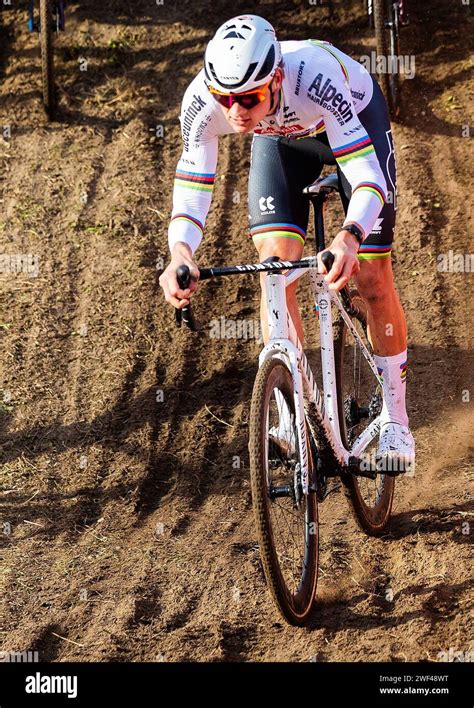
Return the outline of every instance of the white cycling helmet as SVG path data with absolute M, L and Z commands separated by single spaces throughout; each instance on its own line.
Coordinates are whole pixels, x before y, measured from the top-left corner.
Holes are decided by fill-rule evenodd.
M 240 93 L 249 91 L 269 81 L 274 74 L 281 60 L 281 49 L 273 27 L 267 20 L 255 15 L 243 15 L 231 19 L 219 27 L 215 35 L 206 48 L 204 64 L 207 83 L 218 91 Z

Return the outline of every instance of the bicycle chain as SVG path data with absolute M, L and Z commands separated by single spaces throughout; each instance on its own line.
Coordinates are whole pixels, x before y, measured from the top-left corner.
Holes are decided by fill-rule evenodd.
M 305 408 L 311 433 L 316 443 L 319 457 L 323 469 L 330 470 L 330 474 L 324 474 L 325 477 L 332 476 L 337 476 L 344 471 L 338 460 L 334 450 L 327 438 L 321 418 L 316 406 L 313 402 L 305 402 Z

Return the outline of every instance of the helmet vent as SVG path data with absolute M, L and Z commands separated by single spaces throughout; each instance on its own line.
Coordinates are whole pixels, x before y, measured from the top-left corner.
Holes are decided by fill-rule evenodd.
M 267 55 L 264 61 L 260 70 L 255 78 L 255 81 L 266 78 L 272 71 L 275 59 L 275 50 L 274 46 L 271 46 Z
M 238 33 L 234 31 L 230 32 L 226 35 L 225 35 L 224 39 L 231 38 L 235 38 L 244 39 L 244 36 L 239 33 Z

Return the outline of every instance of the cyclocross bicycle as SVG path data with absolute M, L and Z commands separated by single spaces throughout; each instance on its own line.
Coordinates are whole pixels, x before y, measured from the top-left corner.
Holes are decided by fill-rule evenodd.
M 28 27 L 31 32 L 35 31 L 39 32 L 40 37 L 42 80 L 43 106 L 49 119 L 53 121 L 56 111 L 56 96 L 54 72 L 53 34 L 64 30 L 65 24 L 65 0 L 29 0 L 29 14 Z
M 339 478 L 359 525 L 370 535 L 381 534 L 389 521 L 394 491 L 394 476 L 381 472 L 375 454 L 382 403 L 382 386 L 366 331 L 366 306 L 358 293 L 345 288 L 339 292 L 330 292 L 322 274 L 318 273 L 317 258 L 313 256 L 296 261 L 281 261 L 273 257 L 261 263 L 200 269 L 200 280 L 227 275 L 266 272 L 266 296 L 270 337 L 260 354 L 258 371 L 253 390 L 249 423 L 249 448 L 252 497 L 260 551 L 267 583 L 276 606 L 289 623 L 300 626 L 308 624 L 313 613 L 318 573 L 318 506 L 338 484 L 333 478 Z M 319 321 L 322 388 L 320 392 L 286 306 L 286 287 L 306 274 Z M 337 174 L 318 179 L 304 190 L 314 207 L 317 252 L 321 252 L 324 265 L 329 272 L 335 256 L 324 245 L 323 207 L 331 193 L 338 191 Z M 178 326 L 183 321 L 193 330 L 199 329 L 189 306 L 175 310 Z M 178 284 L 184 289 L 190 284 L 190 272 L 186 265 L 177 269 Z

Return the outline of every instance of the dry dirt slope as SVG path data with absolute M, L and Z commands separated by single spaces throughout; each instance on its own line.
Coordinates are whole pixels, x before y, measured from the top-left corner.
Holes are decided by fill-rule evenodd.
M 270 17 L 285 38 L 320 36 L 359 56 L 370 46 L 361 3 L 335 3 L 333 13 L 301 3 L 214 3 L 211 28 L 208 3 L 180 2 L 179 11 L 145 2 L 111 2 L 102 10 L 92 1 L 70 4 L 67 33 L 58 42 L 61 120 L 47 126 L 40 111 L 37 43 L 26 31 L 24 11 L 3 9 L 0 42 L 0 126 L 8 125 L 12 136 L 0 141 L 0 234 L 3 252 L 39 254 L 39 276 L 1 274 L 3 395 L 1 412 L 2 480 L 3 537 L 1 649 L 38 649 L 43 660 L 310 660 L 435 660 L 440 649 L 472 650 L 472 601 L 469 559 L 473 513 L 470 494 L 469 439 L 472 428 L 472 404 L 464 400 L 473 380 L 468 322 L 472 274 L 437 272 L 438 254 L 469 251 L 469 143 L 460 126 L 472 123 L 467 42 L 471 27 L 468 8 L 444 2 L 418 3 L 404 37 L 404 51 L 416 56 L 417 76 L 404 87 L 406 121 L 394 127 L 400 182 L 400 201 L 396 271 L 410 326 L 410 410 L 420 452 L 416 478 L 398 483 L 393 522 L 384 539 L 367 539 L 354 526 L 341 495 L 321 507 L 322 557 L 320 612 L 314 627 L 303 631 L 286 627 L 275 613 L 266 592 L 252 524 L 246 444 L 248 406 L 258 350 L 257 343 L 188 336 L 175 330 L 170 310 L 164 306 L 157 282 L 156 259 L 167 259 L 165 232 L 173 173 L 179 150 L 177 116 L 181 94 L 200 65 L 203 49 L 212 29 L 232 12 L 252 9 Z M 249 141 L 224 139 L 207 239 L 198 254 L 203 265 L 254 259 L 253 247 L 243 232 Z M 258 317 L 256 282 L 206 284 L 197 303 L 201 317 Z M 164 125 L 164 138 L 156 137 L 156 125 Z

